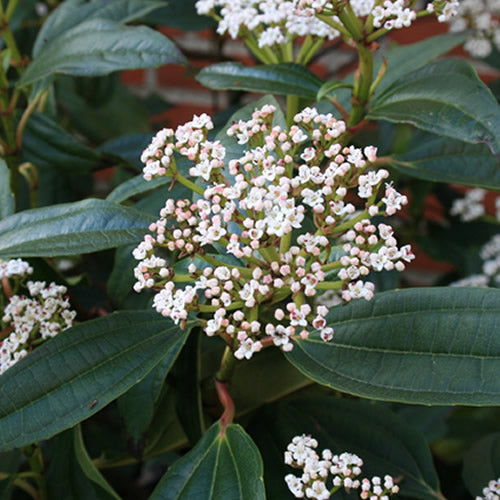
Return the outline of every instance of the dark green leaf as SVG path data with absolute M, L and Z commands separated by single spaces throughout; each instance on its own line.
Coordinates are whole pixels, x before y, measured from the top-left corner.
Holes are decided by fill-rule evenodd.
M 135 158 L 132 157 L 132 151 L 126 150 L 119 156 L 129 162 L 136 160 L 140 165 L 140 154 L 151 139 L 150 127 L 147 113 L 140 99 L 132 94 L 125 86 L 117 82 L 112 94 L 111 99 L 104 104 L 96 107 L 92 106 L 86 96 L 82 96 L 74 78 L 63 76 L 57 80 L 55 87 L 58 101 L 72 127 L 94 143 L 100 143 L 127 134 L 139 136 L 144 132 L 148 132 L 144 145 Z M 108 152 L 101 148 L 100 152 Z
M 181 2 L 173 2 L 168 0 L 164 0 L 162 5 L 169 5 L 145 17 L 145 22 L 155 25 L 167 26 L 186 31 L 196 31 L 208 28 L 216 28 L 216 23 L 211 17 L 198 15 L 195 6 L 196 0 L 185 0 Z
M 475 497 L 481 495 L 483 488 L 487 487 L 489 481 L 496 480 L 500 477 L 500 431 L 486 436 L 477 442 L 467 453 L 464 458 L 462 476 L 469 492 Z
M 265 349 L 260 355 L 242 363 L 237 364 L 231 383 L 231 390 L 235 404 L 237 414 L 241 416 L 267 403 L 273 402 L 305 387 L 311 385 L 311 380 L 290 364 L 278 349 Z
M 383 406 L 358 400 L 340 399 L 333 397 L 320 398 L 299 399 L 266 406 L 254 416 L 249 427 L 250 434 L 254 437 L 263 455 L 265 470 L 266 489 L 270 498 L 288 498 L 284 476 L 295 471 L 284 464 L 283 455 L 287 446 L 295 435 L 310 434 L 319 441 L 318 452 L 326 447 L 336 454 L 344 452 L 354 453 L 361 457 L 364 463 L 362 476 L 380 475 L 390 474 L 394 477 L 402 477 L 400 484 L 402 496 L 423 499 L 439 499 L 439 483 L 430 452 L 424 438 L 417 429 L 409 425 L 401 418 Z
M 3 159 L 0 159 L 0 220 L 14 213 L 14 198 L 12 192 L 10 188 L 10 174 L 9 169 L 6 163 Z
M 185 433 L 188 437 L 191 444 L 194 445 L 201 439 L 206 430 L 204 422 L 202 398 L 200 385 L 201 371 L 201 337 L 202 333 L 200 329 L 195 329 L 187 340 L 186 344 L 179 357 L 175 367 L 174 374 L 179 386 L 183 389 L 178 391 L 176 401 L 176 410 Z
M 42 49 L 28 67 L 18 83 L 19 88 L 28 85 L 56 73 L 70 74 L 76 76 L 96 76 L 105 75 L 117 70 L 154 67 L 169 63 L 184 63 L 185 59 L 172 42 L 160 33 L 144 26 L 134 27 L 128 27 L 116 22 L 103 19 L 90 19 L 63 33 Z
M 59 5 L 46 20 L 39 32 L 33 48 L 33 56 L 36 57 L 44 47 L 66 31 L 85 21 L 98 18 L 110 20 L 122 23 L 126 23 L 135 20 L 164 5 L 162 2 L 153 0 L 113 0 L 88 2 L 84 0 L 67 0 Z
M 294 95 L 314 100 L 322 84 L 322 80 L 302 65 L 291 63 L 274 64 L 249 67 L 244 66 L 240 63 L 228 62 L 213 65 L 202 69 L 195 78 L 202 84 L 209 88 L 217 90 L 241 90 L 284 95 Z
M 137 242 L 141 240 L 153 218 L 142 212 L 108 202 L 104 200 L 89 199 L 79 202 L 63 204 L 20 212 L 0 221 L 0 255 L 23 257 L 24 256 L 56 256 L 88 253 Z
M 427 135 L 423 137 L 416 147 L 403 154 L 394 156 L 394 161 L 392 165 L 400 171 L 411 176 L 437 182 L 450 182 L 481 187 L 488 189 L 500 189 L 500 172 L 499 163 L 488 147 L 482 144 L 470 144 L 443 137 Z
M 135 447 L 139 447 L 143 444 L 140 443 L 153 418 L 156 405 L 162 389 L 163 383 L 175 360 L 171 355 L 167 354 L 147 376 L 142 381 L 135 385 L 122 396 L 118 400 L 118 406 L 126 427 L 127 433 L 132 440 Z
M 144 149 L 151 143 L 152 133 L 133 133 L 113 139 L 100 146 L 98 150 L 101 152 L 107 153 L 122 158 L 131 165 L 135 167 L 140 172 L 144 166 L 140 160 L 141 155 Z
M 342 88 L 352 88 L 354 85 L 340 81 L 327 81 L 321 86 L 317 92 L 316 99 L 318 101 L 322 100 L 324 97 L 335 90 Z
M 169 468 L 151 495 L 150 500 L 171 499 L 181 500 L 185 499 L 194 500 L 223 499 L 257 500 L 265 498 L 263 479 L 262 462 L 259 452 L 252 440 L 239 425 L 231 424 L 223 429 L 218 421 L 207 432 L 193 449 Z
M 154 189 L 157 187 L 172 183 L 171 178 L 163 177 L 159 177 L 147 182 L 141 174 L 128 180 L 118 186 L 108 195 L 107 200 L 116 203 L 120 203 L 134 196 Z
M 77 325 L 44 344 L 3 374 L 0 387 L 0 450 L 8 450 L 50 437 L 91 416 L 145 377 L 165 357 L 176 358 L 193 324 L 183 330 L 153 311 L 115 312 L 109 316 Z
M 19 450 L 13 450 L 8 452 L 0 453 L 0 497 L 3 500 L 10 500 L 14 489 L 14 484 L 15 474 L 18 470 L 23 460 L 23 456 Z
M 369 110 L 367 117 L 374 120 L 385 120 L 398 123 L 408 123 L 432 133 L 472 143 L 485 143 L 497 154 L 500 150 L 500 106 L 487 87 L 482 83 L 473 67 L 467 61 L 450 59 L 432 63 L 398 80 L 374 99 Z
M 297 340 L 294 349 L 286 356 L 296 367 L 315 381 L 341 391 L 375 399 L 434 405 L 496 405 L 500 403 L 500 380 L 498 376 L 498 361 L 500 357 L 500 338 L 496 333 L 500 327 L 500 290 L 464 288 L 425 288 L 390 291 L 379 294 L 370 302 L 359 300 L 345 307 L 334 307 L 330 311 L 327 323 L 335 328 L 334 340 L 324 343 L 316 334 L 307 340 Z
M 77 438 L 77 427 L 58 434 L 53 440 L 51 444 L 51 449 L 52 455 L 47 475 L 48 490 L 49 498 L 56 498 L 59 500 L 107 500 L 119 498 L 116 494 L 111 494 L 92 481 L 84 472 L 79 461 L 83 449 L 78 447 Z M 83 451 L 87 454 L 84 447 Z M 83 445 L 83 441 L 79 444 Z M 111 487 L 107 485 L 112 491 Z
M 385 57 L 387 61 L 387 70 L 383 79 L 377 88 L 376 92 L 380 93 L 402 77 L 427 64 L 437 57 L 445 54 L 457 46 L 463 43 L 470 35 L 467 31 L 462 33 L 448 33 L 427 38 L 419 42 L 410 44 L 393 47 L 387 53 Z M 377 57 L 375 71 L 378 72 L 382 63 L 382 57 Z
M 109 497 L 120 500 L 120 498 L 102 475 L 95 465 L 92 461 L 86 449 L 80 425 L 78 425 L 73 428 L 75 456 L 80 466 L 86 477 L 105 491 Z
M 24 159 L 42 168 L 55 168 L 63 170 L 69 173 L 88 171 L 96 167 L 101 159 L 101 155 L 81 144 L 50 117 L 39 113 L 34 113 L 30 118 L 23 137 L 23 147 L 22 151 Z

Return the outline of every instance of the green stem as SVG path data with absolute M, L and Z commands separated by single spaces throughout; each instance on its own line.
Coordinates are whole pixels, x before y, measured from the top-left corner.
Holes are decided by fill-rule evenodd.
M 316 285 L 316 289 L 321 290 L 336 290 L 342 288 L 344 281 L 332 281 L 334 282 L 327 281 L 323 281 L 325 282 L 321 282 Z
M 19 2 L 19 0 L 10 0 L 6 11 L 5 17 L 8 23 L 10 21 Z
M 321 37 L 314 42 L 314 43 L 306 54 L 303 58 L 303 65 L 307 65 L 321 47 L 323 45 L 324 41 Z
M 179 171 L 176 171 L 173 176 L 174 179 L 190 189 L 195 192 L 202 196 L 204 196 L 204 189 L 199 186 L 198 186 L 178 172 Z
M 352 108 L 348 123 L 348 127 L 353 127 L 363 120 L 365 112 L 365 107 L 368 101 L 370 94 L 370 90 L 373 78 L 373 55 L 371 51 L 361 43 L 357 43 L 357 47 L 359 58 L 359 65 L 357 79 L 352 98 Z
M 341 24 L 333 20 L 330 16 L 326 15 L 317 15 L 316 17 L 318 18 L 327 24 L 334 29 L 338 31 L 342 34 L 344 38 L 348 40 L 352 38 L 352 36 L 350 32 Z
M 342 23 L 348 31 L 351 37 L 357 42 L 361 41 L 363 38 L 363 28 L 362 24 L 359 19 L 355 14 L 349 2 L 348 1 L 344 8 L 339 14 L 338 16 Z
M 231 379 L 237 360 L 234 355 L 230 347 L 226 346 L 225 350 L 222 357 L 219 369 L 216 374 L 216 380 L 220 382 L 225 383 Z

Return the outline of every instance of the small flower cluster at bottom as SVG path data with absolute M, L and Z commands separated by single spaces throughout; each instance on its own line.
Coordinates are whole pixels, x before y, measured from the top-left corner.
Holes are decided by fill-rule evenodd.
M 0 278 L 2 282 L 4 294 L 9 301 L 4 308 L 3 315 L 0 319 L 3 328 L 0 334 L 0 375 L 23 358 L 37 345 L 47 339 L 55 336 L 60 332 L 71 327 L 76 314 L 70 307 L 69 300 L 64 296 L 67 291 L 66 287 L 50 283 L 47 287 L 45 282 L 35 281 L 28 281 L 26 285 L 29 296 L 15 294 L 11 292 L 24 285 L 23 280 L 32 273 L 33 269 L 25 262 L 18 259 L 0 263 Z
M 496 479 L 498 480 L 493 480 L 489 481 L 488 485 L 482 490 L 483 496 L 477 496 L 475 500 L 500 500 L 500 478 Z
M 298 477 L 293 474 L 288 474 L 285 479 L 289 489 L 296 498 L 311 498 L 321 500 L 330 498 L 330 496 L 343 487 L 348 492 L 352 489 L 359 490 L 360 499 L 379 500 L 388 500 L 392 494 L 398 493 L 399 487 L 394 484 L 394 479 L 386 474 L 383 479 L 377 476 L 359 479 L 362 471 L 363 461 L 357 455 L 345 452 L 339 455 L 335 455 L 328 449 L 323 449 L 320 456 L 315 450 L 318 445 L 317 440 L 308 435 L 294 436 L 285 453 L 285 463 L 297 469 L 303 469 L 303 475 Z M 331 490 L 326 486 L 329 474 L 333 476 Z

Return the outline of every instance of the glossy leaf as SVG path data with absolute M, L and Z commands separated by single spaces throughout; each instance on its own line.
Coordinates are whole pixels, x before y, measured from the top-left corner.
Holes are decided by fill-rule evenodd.
M 351 88 L 354 86 L 350 83 L 346 83 L 341 81 L 328 81 L 321 85 L 318 91 L 316 96 L 316 100 L 319 101 L 323 99 L 327 95 L 331 92 L 341 88 Z
M 186 60 L 171 41 L 159 33 L 145 26 L 129 27 L 113 21 L 102 19 L 90 19 L 63 33 L 42 49 L 28 67 L 18 83 L 18 87 L 26 86 L 56 73 L 70 74 L 76 76 L 96 76 L 105 75 L 115 71 L 126 69 L 154 67 L 169 63 L 182 64 Z
M 284 480 L 286 474 L 297 472 L 284 464 L 283 454 L 287 446 L 295 435 L 310 434 L 319 441 L 318 452 L 326 447 L 336 454 L 348 451 L 361 457 L 364 463 L 362 477 L 376 475 L 383 476 L 387 474 L 400 478 L 401 495 L 405 497 L 424 499 L 432 499 L 439 498 L 439 483 L 430 451 L 422 434 L 384 406 L 357 400 L 352 400 L 327 396 L 293 400 L 266 406 L 253 417 L 249 427 L 249 433 L 253 436 L 262 452 L 265 470 L 266 489 L 270 498 L 286 498 L 291 497 Z
M 10 173 L 8 167 L 6 163 L 3 159 L 0 159 L 0 220 L 10 215 L 14 212 L 14 198 L 12 192 L 10 188 Z
M 310 99 L 315 99 L 319 89 L 323 83 L 321 79 L 302 65 L 291 63 L 276 64 L 247 67 L 235 62 L 227 62 L 210 66 L 201 70 L 196 77 L 201 84 L 211 89 L 220 90 L 240 90 L 283 95 L 294 95 Z
M 120 500 L 119 496 L 113 489 L 93 463 L 86 449 L 82 433 L 81 426 L 77 425 L 73 429 L 75 456 L 82 470 L 88 479 L 100 487 L 112 498 Z
M 101 160 L 100 154 L 81 144 L 50 117 L 39 113 L 34 113 L 30 118 L 23 137 L 23 147 L 22 151 L 24 159 L 31 162 L 40 168 L 55 168 L 70 173 L 88 171 L 96 167 Z
M 58 434 L 51 442 L 51 455 L 50 465 L 47 472 L 47 478 L 48 494 L 49 498 L 55 498 L 63 500 L 109 500 L 119 498 L 106 481 L 102 478 L 105 483 L 110 490 L 110 493 L 91 480 L 83 471 L 80 462 L 82 448 L 78 446 L 77 439 L 77 427 Z M 94 467 L 95 472 L 99 473 Z
M 307 340 L 297 340 L 294 349 L 286 355 L 294 365 L 313 380 L 338 390 L 373 399 L 434 405 L 496 405 L 500 403 L 500 380 L 497 375 L 500 352 L 500 339 L 496 333 L 500 327 L 500 289 L 450 288 L 396 290 L 379 294 L 369 302 L 358 300 L 345 307 L 331 308 L 327 323 L 335 329 L 334 339 L 326 344 L 315 334 Z
M 448 33 L 427 38 L 419 42 L 394 47 L 389 50 L 386 55 L 387 67 L 386 74 L 376 89 L 376 93 L 380 93 L 394 83 L 404 76 L 427 64 L 436 58 L 447 53 L 451 50 L 464 42 L 471 35 L 467 32 L 460 33 Z M 382 63 L 382 57 L 376 57 L 375 72 L 378 72 Z
M 469 492 L 475 497 L 482 495 L 482 491 L 488 484 L 492 480 L 497 480 L 500 476 L 500 431 L 486 436 L 477 442 L 464 456 L 462 476 Z
M 161 177 L 153 179 L 150 181 L 145 180 L 141 174 L 128 180 L 118 186 L 108 195 L 106 199 L 111 202 L 120 203 L 132 197 L 154 189 L 160 186 L 163 186 L 172 182 L 171 178 Z
M 471 144 L 443 137 L 427 135 L 423 137 L 414 148 L 403 154 L 394 156 L 392 164 L 396 169 L 410 176 L 437 182 L 449 182 L 481 187 L 487 189 L 500 189 L 500 171 L 498 161 L 485 144 Z
M 33 48 L 33 56 L 36 57 L 42 49 L 59 36 L 83 22 L 92 19 L 105 19 L 115 21 L 121 23 L 126 23 L 135 20 L 164 5 L 163 2 L 152 0 L 114 0 L 103 2 L 88 2 L 84 0 L 67 0 L 60 4 L 58 8 L 54 10 L 44 23 L 39 32 Z
M 20 212 L 0 221 L 0 256 L 56 256 L 88 253 L 137 242 L 141 240 L 153 218 L 145 213 L 102 200 L 90 199 L 79 202 L 63 204 Z
M 173 364 L 175 358 L 167 354 L 142 381 L 132 387 L 122 396 L 118 400 L 118 406 L 126 427 L 127 435 L 132 439 L 133 444 L 136 448 L 142 446 L 140 442 L 143 438 L 154 415 L 155 407 L 157 403 L 162 389 L 163 383 Z
M 487 87 L 481 82 L 472 66 L 467 61 L 450 59 L 435 62 L 401 78 L 374 99 L 368 112 L 367 118 L 375 120 L 384 120 L 397 123 L 409 123 L 422 130 L 471 143 L 485 143 L 496 153 L 500 151 L 500 106 Z
M 167 4 L 168 6 L 163 8 L 148 15 L 145 19 L 146 22 L 154 25 L 167 26 L 173 27 L 180 30 L 189 31 L 196 31 L 209 28 L 216 28 L 216 23 L 210 16 L 198 15 L 195 5 L 198 0 L 185 0 L 181 2 L 171 2 L 164 0 L 163 5 Z
M 173 361 L 180 351 L 192 324 L 184 330 L 152 311 L 116 312 L 108 316 L 77 325 L 45 343 L 2 375 L 0 389 L 0 451 L 23 446 L 52 436 L 91 416 L 145 377 L 160 361 L 168 357 Z
M 140 160 L 141 154 L 143 151 L 151 141 L 152 137 L 152 133 L 134 133 L 125 135 L 112 139 L 101 145 L 98 149 L 101 152 L 111 154 L 121 158 L 126 161 L 129 165 L 134 166 L 139 173 L 144 166 Z
M 178 386 L 183 388 L 177 393 L 176 404 L 176 411 L 184 431 L 192 445 L 196 444 L 202 437 L 206 430 L 204 421 L 202 397 L 200 383 L 201 385 L 201 351 L 202 333 L 201 329 L 197 328 L 191 334 L 186 343 L 185 347 L 182 351 L 179 357 L 174 370 L 174 375 Z
M 231 424 L 222 430 L 221 424 L 217 421 L 207 432 L 193 449 L 169 468 L 151 495 L 150 500 L 175 499 L 203 500 L 225 498 L 256 500 L 265 498 L 263 479 L 262 462 L 258 449 L 248 435 L 239 425 Z

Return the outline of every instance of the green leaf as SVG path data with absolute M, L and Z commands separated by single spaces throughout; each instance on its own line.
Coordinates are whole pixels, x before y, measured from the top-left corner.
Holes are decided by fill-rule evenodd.
M 335 329 L 333 341 L 325 343 L 315 334 L 307 340 L 297 340 L 294 349 L 286 356 L 296 367 L 315 381 L 338 390 L 369 398 L 392 401 L 436 405 L 498 405 L 500 401 L 500 380 L 498 376 L 498 361 L 500 357 L 500 338 L 497 334 L 500 324 L 500 289 L 450 288 L 446 287 L 398 290 L 377 294 L 372 301 L 355 301 L 347 306 L 331 308 L 327 323 Z
M 0 451 L 22 446 L 48 438 L 91 416 L 145 377 L 160 361 L 168 357 L 173 361 L 181 350 L 193 322 L 184 330 L 152 311 L 117 312 L 76 326 L 47 342 L 7 371 L 1 376 L 0 395 Z
M 118 136 L 122 136 L 126 134 L 141 135 L 142 132 L 147 132 L 147 138 L 144 143 L 144 147 L 140 150 L 135 158 L 123 155 L 128 154 L 133 155 L 131 150 L 124 152 L 120 157 L 128 161 L 136 160 L 140 165 L 140 154 L 151 138 L 150 126 L 148 120 L 148 115 L 141 100 L 117 80 L 110 99 L 104 104 L 96 107 L 91 105 L 86 95 L 82 95 L 75 79 L 67 76 L 62 76 L 56 82 L 55 86 L 57 99 L 66 113 L 65 117 L 70 123 L 73 128 L 94 143 L 102 143 Z M 107 152 L 100 148 L 99 152 Z
M 321 101 L 326 95 L 335 90 L 342 88 L 353 88 L 353 84 L 340 81 L 327 81 L 320 87 L 317 93 L 316 98 L 317 101 Z
M 5 161 L 0 158 L 0 220 L 14 213 L 14 198 L 12 192 L 10 188 L 10 172 L 8 167 Z
M 493 152 L 498 153 L 500 149 L 500 106 L 487 87 L 482 83 L 473 67 L 467 62 L 463 60 L 448 59 L 435 62 L 401 78 L 374 99 L 368 112 L 367 118 L 374 120 L 385 120 L 397 123 L 409 123 L 422 130 L 471 143 L 483 143 L 488 145 Z
M 13 450 L 4 453 L 0 453 L 0 497 L 3 500 L 11 500 L 13 491 L 15 489 L 14 482 L 16 475 L 15 476 L 23 461 L 23 457 L 19 450 Z
M 112 139 L 101 145 L 98 150 L 121 158 L 134 167 L 140 172 L 144 166 L 140 160 L 141 155 L 144 149 L 151 143 L 152 137 L 152 133 L 133 133 L 131 134 L 123 135 L 120 137 Z
M 74 173 L 88 171 L 96 167 L 101 160 L 100 154 L 81 144 L 50 117 L 39 113 L 34 113 L 30 118 L 23 136 L 23 146 L 22 150 L 23 158 L 42 168 L 56 168 L 69 173 Z
M 496 480 L 500 477 L 500 431 L 486 436 L 480 440 L 468 451 L 464 457 L 462 476 L 469 492 L 475 497 L 481 495 L 483 488 L 487 487 L 489 481 Z
M 111 202 L 120 203 L 132 197 L 154 189 L 160 186 L 163 186 L 172 182 L 172 178 L 163 177 L 159 177 L 147 182 L 142 175 L 138 175 L 128 180 L 118 186 L 108 195 L 106 199 Z
M 185 59 L 172 42 L 163 35 L 145 26 L 129 27 L 113 21 L 102 19 L 91 19 L 81 23 L 73 28 L 64 32 L 41 50 L 26 69 L 17 86 L 23 87 L 56 73 L 69 74 L 75 76 L 96 76 L 105 75 L 117 70 L 154 67 L 169 63 L 181 64 L 185 63 Z
M 103 200 L 89 199 L 78 202 L 62 204 L 24 211 L 8 217 L 0 222 L 0 256 L 56 256 L 88 253 L 138 242 L 147 231 L 147 227 L 154 220 L 151 216 L 131 208 L 118 205 Z
M 191 334 L 177 361 L 174 371 L 174 376 L 178 382 L 178 386 L 183 388 L 177 393 L 176 404 L 176 410 L 185 433 L 188 437 L 191 444 L 194 445 L 201 439 L 206 430 L 204 422 L 202 397 L 200 384 L 201 382 L 201 350 L 202 334 L 201 329 L 197 328 Z
M 439 483 L 430 451 L 422 434 L 415 428 L 383 406 L 360 400 L 352 400 L 327 396 L 327 397 L 297 399 L 266 406 L 253 417 L 249 427 L 249 432 L 255 440 L 263 456 L 265 471 L 266 489 L 270 498 L 286 498 L 291 497 L 284 480 L 285 475 L 295 471 L 284 463 L 283 455 L 287 446 L 295 435 L 310 434 L 319 441 L 318 452 L 328 447 L 335 455 L 344 452 L 356 453 L 364 462 L 362 477 L 389 474 L 395 477 L 401 477 L 401 495 L 412 498 L 427 499 L 439 499 Z
M 118 399 L 118 406 L 122 417 L 125 423 L 127 434 L 132 440 L 136 449 L 144 444 L 139 442 L 144 438 L 145 433 L 154 416 L 155 408 L 161 392 L 165 378 L 172 367 L 175 358 L 167 354 L 147 376 L 140 382 L 132 387 Z
M 216 23 L 211 17 L 207 16 L 198 15 L 195 6 L 196 0 L 185 0 L 181 2 L 172 2 L 168 0 L 164 0 L 163 5 L 169 5 L 145 17 L 145 21 L 149 24 L 172 27 L 184 31 L 197 31 L 209 28 L 216 29 Z
M 241 90 L 284 95 L 294 95 L 310 99 L 315 99 L 323 81 L 313 73 L 302 65 L 291 63 L 276 64 L 247 67 L 235 62 L 226 62 L 203 68 L 196 77 L 201 84 L 209 88 L 217 90 Z
M 170 499 L 174 498 L 178 500 L 188 499 L 192 500 L 223 499 L 257 500 L 265 498 L 263 479 L 262 462 L 259 452 L 252 440 L 239 425 L 231 424 L 223 429 L 218 421 L 207 432 L 193 449 L 169 468 L 151 495 L 150 500 Z
M 51 441 L 51 457 L 50 464 L 47 474 L 48 497 L 63 500 L 107 500 L 120 498 L 95 468 L 89 458 L 82 439 L 79 425 L 59 434 Z M 96 473 L 107 487 L 102 489 L 100 484 L 92 480 Z M 91 469 L 88 469 L 89 463 L 85 461 L 85 471 L 80 463 L 85 455 L 89 461 Z M 86 472 L 93 476 L 89 478 Z
M 36 57 L 42 49 L 59 36 L 65 32 L 85 21 L 92 19 L 106 19 L 122 23 L 126 23 L 135 20 L 164 5 L 163 2 L 148 0 L 113 0 L 104 2 L 100 1 L 87 2 L 84 0 L 67 0 L 56 8 L 44 23 L 37 36 L 33 49 L 33 56 Z
M 385 76 L 376 89 L 376 94 L 380 93 L 394 83 L 404 76 L 427 64 L 437 57 L 445 54 L 462 43 L 470 36 L 470 32 L 464 32 L 460 33 L 449 33 L 431 37 L 419 42 L 410 44 L 393 47 L 387 53 L 385 58 L 387 62 L 387 70 Z M 376 58 L 375 69 L 376 74 L 381 66 L 383 58 L 379 56 Z
M 80 425 L 78 425 L 73 428 L 75 456 L 82 470 L 88 479 L 100 487 L 112 498 L 120 500 L 120 498 L 95 466 L 86 450 Z
M 403 154 L 394 156 L 392 164 L 397 170 L 414 177 L 439 182 L 448 182 L 457 183 L 489 189 L 500 189 L 500 171 L 498 161 L 485 144 L 470 144 L 438 136 L 424 135 L 416 146 Z

